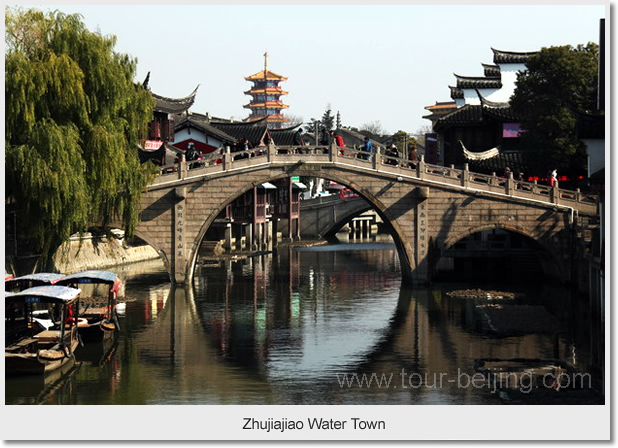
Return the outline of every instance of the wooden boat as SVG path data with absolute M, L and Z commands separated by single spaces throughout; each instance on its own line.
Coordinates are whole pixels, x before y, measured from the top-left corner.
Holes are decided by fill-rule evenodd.
M 5 279 L 5 291 L 17 292 L 22 291 L 28 288 L 37 286 L 54 285 L 57 281 L 65 276 L 65 274 L 57 273 L 35 273 L 9 279 Z M 47 309 L 33 310 L 33 319 L 38 323 L 44 327 L 44 329 L 48 329 L 53 325 L 53 321 Z
M 74 360 L 74 355 L 79 343 L 77 329 L 77 321 L 72 317 L 78 313 L 80 289 L 53 285 L 32 287 L 19 292 L 5 292 L 5 374 L 10 376 L 14 375 L 43 374 L 53 371 Z M 44 330 L 33 318 L 33 311 L 47 308 L 54 319 L 54 326 Z
M 107 297 L 82 297 L 81 302 L 82 307 L 79 315 L 80 321 L 78 325 L 80 335 L 85 342 L 90 341 L 99 341 L 114 336 L 119 327 L 116 307 L 117 305 L 117 296 L 121 286 L 121 281 L 116 274 L 108 271 L 98 270 L 88 270 L 64 276 L 55 283 L 61 285 L 77 287 L 85 284 L 98 285 L 104 285 L 107 290 Z

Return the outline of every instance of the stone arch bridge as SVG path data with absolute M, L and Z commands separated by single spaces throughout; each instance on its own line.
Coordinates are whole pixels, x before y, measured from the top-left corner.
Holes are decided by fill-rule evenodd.
M 249 150 L 249 157 L 235 160 L 236 153 L 218 154 L 199 168 L 189 169 L 184 161 L 178 164 L 176 171 L 157 176 L 142 194 L 141 219 L 134 234 L 156 249 L 164 260 L 173 283 L 185 283 L 191 280 L 199 246 L 207 230 L 221 210 L 246 191 L 267 181 L 294 176 L 312 176 L 333 180 L 355 191 L 374 208 L 390 229 L 398 251 L 404 282 L 420 284 L 428 282 L 441 255 L 458 241 L 469 235 L 486 229 L 499 228 L 524 235 L 536 242 L 546 274 L 566 283 L 573 279 L 575 261 L 583 259 L 585 248 L 584 232 L 598 213 L 597 198 L 572 191 L 470 172 L 465 165 L 463 169 L 426 164 L 422 159 L 415 164 L 398 158 L 395 165 L 383 154 L 372 154 L 368 161 L 358 157 L 358 151 L 347 147 L 343 156 L 334 148 L 319 147 L 285 148 L 273 145 Z

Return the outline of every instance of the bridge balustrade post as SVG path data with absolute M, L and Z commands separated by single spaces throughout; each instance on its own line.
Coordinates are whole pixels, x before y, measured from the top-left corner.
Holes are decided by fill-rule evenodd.
M 461 183 L 462 186 L 467 188 L 469 185 L 470 176 L 469 169 L 469 165 L 468 163 L 464 163 L 463 167 Z
M 371 154 L 372 156 L 372 168 L 375 170 L 377 170 L 379 155 L 379 148 L 375 148 L 377 149 Z
M 275 144 L 272 142 L 271 142 L 267 145 L 267 149 L 266 153 L 267 157 L 267 162 L 271 162 L 272 161 L 272 157 L 277 151 Z
M 424 154 L 422 154 L 418 163 L 417 164 L 417 177 L 420 179 L 424 179 L 425 175 L 426 168 L 425 165 Z
M 338 154 L 338 147 L 336 143 L 334 141 L 330 146 L 329 157 L 329 161 L 333 162 L 337 160 Z
M 556 204 L 560 203 L 559 202 L 559 193 L 558 182 L 556 181 L 555 185 L 551 188 L 550 195 L 550 202 Z
M 223 164 L 222 162 L 223 171 L 225 171 L 229 169 L 231 169 L 232 162 L 232 158 L 229 145 L 225 147 L 225 152 L 223 156 Z
M 183 153 L 180 157 L 179 161 L 178 174 L 178 179 L 182 179 L 186 177 L 187 170 L 188 164 L 187 166 L 186 160 L 184 155 Z
M 515 190 L 515 184 L 513 174 L 511 171 L 505 183 L 505 191 L 507 195 L 513 195 L 513 194 Z
M 535 178 L 535 180 L 533 180 L 532 193 L 537 194 L 539 193 L 538 186 L 538 182 Z
M 491 186 L 495 186 L 498 185 L 497 179 L 496 172 L 492 172 L 491 175 L 492 176 L 490 180 L 489 179 L 489 183 Z

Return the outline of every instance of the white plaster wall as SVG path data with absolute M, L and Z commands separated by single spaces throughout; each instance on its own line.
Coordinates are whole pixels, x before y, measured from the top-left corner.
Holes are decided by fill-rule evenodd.
M 176 132 L 174 138 L 175 142 L 182 142 L 186 140 L 192 139 L 199 142 L 203 143 L 207 143 L 205 135 L 201 132 L 200 132 L 195 129 L 191 129 L 190 134 L 187 128 L 181 130 Z
M 478 89 L 482 96 L 486 99 L 490 101 L 501 103 L 509 102 L 511 97 L 514 92 L 517 79 L 518 72 L 527 70 L 525 64 L 498 64 L 501 71 L 501 77 L 502 89 Z M 480 101 L 475 89 L 462 89 L 464 94 L 464 100 L 456 100 L 457 107 L 460 107 L 465 104 L 476 105 L 480 105 Z
M 214 147 L 218 147 L 222 146 L 222 142 L 214 137 L 208 136 L 201 132 L 195 129 L 191 129 L 189 133 L 187 127 L 181 130 L 176 132 L 174 140 L 176 142 L 182 142 L 191 139 L 195 141 L 210 145 Z

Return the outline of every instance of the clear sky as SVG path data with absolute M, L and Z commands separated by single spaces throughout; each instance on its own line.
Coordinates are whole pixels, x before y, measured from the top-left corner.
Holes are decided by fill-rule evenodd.
M 149 71 L 151 91 L 164 96 L 184 97 L 200 85 L 192 111 L 226 118 L 245 119 L 249 112 L 243 107 L 251 98 L 243 93 L 252 85 L 243 78 L 263 70 L 265 51 L 269 54 L 268 69 L 289 78 L 280 86 L 290 93 L 282 99 L 290 106 L 286 113 L 305 119 L 320 118 L 327 108 L 340 113 L 343 126 L 360 126 L 378 121 L 388 134 L 401 130 L 413 132 L 431 123 L 422 116 L 429 114 L 425 106 L 451 100 L 449 86 L 456 83 L 454 74 L 466 76 L 483 76 L 482 63 L 494 63 L 491 48 L 508 51 L 534 51 L 547 46 L 599 43 L 599 20 L 605 17 L 609 2 L 594 2 L 584 5 L 564 3 L 547 5 L 484 3 L 474 5 L 456 4 L 360 4 L 267 4 L 123 5 L 119 4 L 87 5 L 33 6 L 39 9 L 82 14 L 87 27 L 104 35 L 117 35 L 116 50 L 138 58 L 136 81 L 143 81 Z

